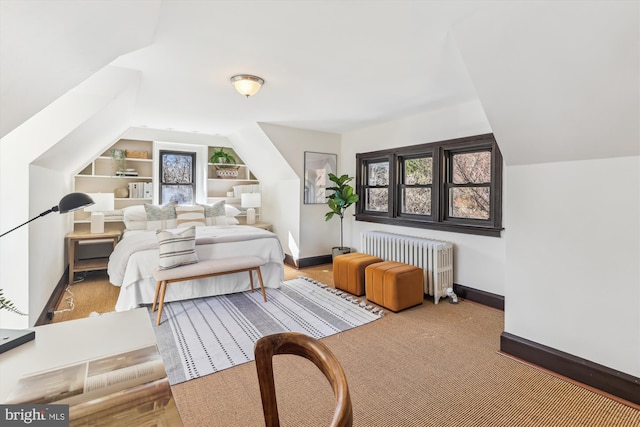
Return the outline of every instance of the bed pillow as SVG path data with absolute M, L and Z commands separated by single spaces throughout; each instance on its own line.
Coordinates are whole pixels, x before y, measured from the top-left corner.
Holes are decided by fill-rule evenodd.
M 205 219 L 204 207 L 197 205 L 195 206 L 175 206 L 177 222 L 177 227 L 206 226 Z
M 226 205 L 224 200 L 223 200 L 210 205 L 203 204 L 199 206 L 203 206 L 206 225 L 210 226 L 219 225 L 228 225 L 225 208 Z
M 123 208 L 123 221 L 127 230 L 147 230 L 147 215 L 145 209 L 143 205 L 136 205 Z
M 185 230 L 175 233 L 165 230 L 157 230 L 156 234 L 159 246 L 159 269 L 163 270 L 177 267 L 183 265 L 198 263 L 198 258 L 195 249 L 195 242 L 196 230 L 194 225 Z
M 226 217 L 227 225 L 238 225 L 239 223 L 239 221 L 234 217 Z
M 228 217 L 234 217 L 240 214 L 241 212 L 240 210 L 233 206 L 229 205 L 225 205 L 225 215 Z
M 176 203 L 168 203 L 168 204 L 161 206 L 149 204 L 145 204 L 144 206 L 147 218 L 147 230 L 169 229 L 177 227 Z

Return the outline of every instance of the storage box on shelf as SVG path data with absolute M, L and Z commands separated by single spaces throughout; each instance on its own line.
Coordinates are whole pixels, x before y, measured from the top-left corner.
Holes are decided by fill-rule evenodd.
M 152 172 L 153 162 L 151 158 L 152 148 L 152 141 L 120 140 L 92 161 L 74 177 L 74 191 L 88 193 L 113 193 L 115 197 L 115 209 L 118 210 L 128 206 L 143 204 L 152 200 Z M 79 210 L 74 212 L 74 231 L 84 231 L 90 228 L 90 213 Z M 105 221 L 105 230 L 115 230 L 123 228 L 122 219 L 116 216 L 106 216 Z M 115 159 L 112 155 L 114 149 L 120 150 L 125 156 L 123 160 Z M 133 189 L 133 184 L 140 184 L 141 190 L 136 193 Z

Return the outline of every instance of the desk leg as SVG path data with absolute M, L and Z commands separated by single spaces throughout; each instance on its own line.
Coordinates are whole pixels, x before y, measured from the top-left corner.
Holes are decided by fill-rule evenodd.
M 69 259 L 69 280 L 68 285 L 72 285 L 74 281 L 74 274 L 76 259 L 76 252 L 75 248 L 76 244 L 76 241 L 72 239 L 69 239 L 69 251 L 68 255 Z

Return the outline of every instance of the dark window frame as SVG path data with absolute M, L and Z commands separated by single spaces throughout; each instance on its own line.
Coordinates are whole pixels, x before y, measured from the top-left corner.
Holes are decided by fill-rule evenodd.
M 503 158 L 492 133 L 467 137 L 365 153 L 356 153 L 356 192 L 360 197 L 360 202 L 356 203 L 356 221 L 378 223 L 408 227 L 433 229 L 444 231 L 499 237 L 502 230 L 502 181 Z M 490 150 L 491 156 L 490 210 L 489 220 L 451 217 L 448 211 L 448 188 L 456 185 L 451 182 L 450 159 L 454 154 L 481 151 Z M 433 173 L 431 190 L 431 216 L 414 214 L 401 214 L 403 159 L 425 156 L 432 156 Z M 389 203 L 387 212 L 369 211 L 365 209 L 365 199 L 367 172 L 367 164 L 381 161 L 389 161 Z
M 191 186 L 193 199 L 190 204 L 195 204 L 197 187 L 196 166 L 196 152 L 191 152 L 171 150 L 159 150 L 159 160 L 158 164 L 159 168 L 158 182 L 159 180 L 158 191 L 158 200 L 161 205 L 169 202 L 164 200 L 163 199 L 163 187 L 180 186 Z M 176 183 L 164 182 L 164 166 L 163 157 L 167 155 L 174 155 L 187 157 L 191 157 L 191 183 Z

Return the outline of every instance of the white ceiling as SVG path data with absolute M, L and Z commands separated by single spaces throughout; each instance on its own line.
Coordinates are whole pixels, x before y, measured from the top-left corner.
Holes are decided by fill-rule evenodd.
M 226 135 L 249 123 L 267 122 L 323 131 L 340 132 L 430 108 L 475 98 L 473 87 L 455 48 L 449 32 L 453 24 L 491 4 L 486 2 L 394 1 L 128 1 L 24 1 L 3 0 L 1 12 L 2 113 L 8 121 L 4 134 L 61 94 L 109 63 L 141 71 L 142 79 L 132 125 Z M 251 99 L 245 99 L 233 90 L 228 78 L 237 73 L 256 74 L 267 81 L 261 91 Z M 9 121 L 11 115 L 21 116 Z
M 480 99 L 508 164 L 639 155 L 639 38 L 638 0 L 596 1 L 408 1 L 182 0 L 90 1 L 0 0 L 0 136 L 4 136 L 55 100 L 108 65 L 138 71 L 140 83 L 131 113 L 127 113 L 130 126 L 227 136 L 253 123 L 263 122 L 313 130 L 340 133 L 424 111 Z M 235 92 L 228 78 L 237 73 L 256 74 L 267 81 L 259 94 L 247 99 Z

